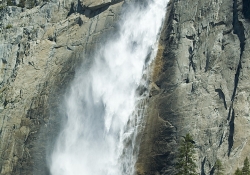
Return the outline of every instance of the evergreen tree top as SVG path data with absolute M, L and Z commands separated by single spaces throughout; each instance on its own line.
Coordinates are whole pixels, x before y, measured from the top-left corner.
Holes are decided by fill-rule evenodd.
M 214 165 L 215 169 L 215 175 L 223 175 L 224 168 L 223 168 L 221 160 L 217 159 L 215 163 L 215 167 Z
M 197 167 L 194 161 L 195 160 L 194 155 L 195 153 L 194 146 L 193 142 L 194 143 L 192 136 L 190 134 L 186 134 L 186 136 L 184 136 L 180 144 L 178 152 L 178 158 L 177 167 L 176 167 L 178 171 L 177 175 L 197 175 L 196 170 Z
M 234 174 L 235 175 L 242 175 L 242 173 L 240 169 L 238 167 Z
M 244 165 L 242 169 L 242 175 L 250 175 L 250 167 L 248 158 L 246 157 L 244 161 Z

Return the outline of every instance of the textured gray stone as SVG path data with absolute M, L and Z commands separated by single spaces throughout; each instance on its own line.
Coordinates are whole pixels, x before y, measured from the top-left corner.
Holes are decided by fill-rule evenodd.
M 137 164 L 138 174 L 152 175 L 155 174 L 174 174 L 175 168 L 178 144 L 181 137 L 189 132 L 194 138 L 196 154 L 197 173 L 204 175 L 213 174 L 216 159 L 220 159 L 225 169 L 225 174 L 233 174 L 237 167 L 242 167 L 244 158 L 249 155 L 250 151 L 249 141 L 250 137 L 249 98 L 249 48 L 249 34 L 250 24 L 247 12 L 250 8 L 239 0 L 209 0 L 205 1 L 193 0 L 187 0 L 183 1 L 175 0 L 171 0 L 168 7 L 168 13 L 162 33 L 157 58 L 155 62 L 154 74 L 152 77 L 152 91 L 149 103 L 147 122 L 142 140 L 140 154 Z
M 114 22 L 119 14 L 119 10 L 122 3 L 113 4 L 104 9 L 90 10 L 80 5 L 77 0 L 60 0 L 47 3 L 41 3 L 37 6 L 31 9 L 22 8 L 14 6 L 10 7 L 6 7 L 0 11 L 0 115 L 0 175 L 25 175 L 34 174 L 39 175 L 50 174 L 46 162 L 46 153 L 49 153 L 60 128 L 61 121 L 63 121 L 60 105 L 67 86 L 74 75 L 76 66 L 80 64 L 87 58 L 88 53 L 97 45 L 96 41 L 101 38 L 102 34 L 114 29 Z
M 151 90 L 146 121 L 146 127 L 143 134 L 137 166 L 137 174 L 143 175 L 168 174 L 174 174 L 178 144 L 182 136 L 189 132 L 194 138 L 196 153 L 197 172 L 203 175 L 213 174 L 213 168 L 216 158 L 222 160 L 225 170 L 225 174 L 233 174 L 236 168 L 243 166 L 243 161 L 250 151 L 249 141 L 250 137 L 249 99 L 250 93 L 249 86 L 249 32 L 249 7 L 245 0 L 209 0 L 205 1 L 193 0 L 171 0 L 169 4 L 164 27 L 161 36 L 158 53 L 155 62 L 150 86 Z M 49 174 L 46 159 L 45 153 L 51 151 L 49 146 L 53 145 L 53 139 L 57 134 L 60 127 L 60 105 L 66 86 L 74 75 L 75 67 L 83 61 L 88 63 L 87 56 L 100 40 L 100 36 L 114 27 L 113 23 L 117 18 L 121 5 L 120 1 L 102 0 L 93 1 L 89 0 L 54 0 L 49 3 L 38 1 L 37 6 L 31 9 L 17 7 L 15 6 L 3 8 L 0 12 L 0 144 L 0 175 L 26 175 L 33 174 L 40 175 Z M 7 1 L 0 1 L 1 5 Z

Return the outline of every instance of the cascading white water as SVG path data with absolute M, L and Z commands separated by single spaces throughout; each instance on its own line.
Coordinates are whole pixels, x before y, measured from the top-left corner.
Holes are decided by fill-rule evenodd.
M 70 92 L 66 99 L 67 122 L 57 141 L 51 157 L 51 166 L 50 170 L 52 175 L 130 175 L 134 174 L 134 165 L 137 153 L 134 151 L 137 126 L 140 125 L 142 114 L 134 111 L 140 97 L 136 92 L 138 86 L 142 84 L 142 76 L 150 61 L 145 61 L 153 51 L 157 49 L 157 37 L 165 14 L 166 6 L 168 0 L 148 0 L 148 4 L 142 7 L 138 5 L 129 5 L 122 17 L 117 37 L 103 43 L 103 45 L 95 54 L 93 58 L 94 61 L 89 70 L 78 70 L 71 86 Z M 130 123 L 134 120 L 134 124 Z

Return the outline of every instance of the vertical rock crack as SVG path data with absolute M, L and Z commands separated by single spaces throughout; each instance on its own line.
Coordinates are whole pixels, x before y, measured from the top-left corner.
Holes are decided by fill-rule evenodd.
M 228 147 L 228 156 L 230 156 L 230 153 L 233 146 L 234 128 L 234 117 L 235 119 L 234 113 L 233 104 L 236 92 L 238 86 L 240 71 L 242 67 L 241 60 L 242 62 L 242 57 L 245 47 L 245 41 L 246 39 L 244 31 L 245 30 L 243 24 L 239 19 L 237 5 L 237 0 L 233 0 L 233 30 L 234 34 L 236 34 L 240 42 L 240 57 L 238 65 L 235 76 L 234 82 L 234 86 L 233 93 L 231 99 L 232 102 L 230 107 L 228 116 L 229 124 L 229 128 Z M 232 114 L 231 112 L 232 110 Z

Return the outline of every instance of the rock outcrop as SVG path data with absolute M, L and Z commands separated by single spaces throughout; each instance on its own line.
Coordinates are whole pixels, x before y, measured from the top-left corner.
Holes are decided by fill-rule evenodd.
M 60 128 L 60 125 L 63 120 L 59 112 L 64 110 L 61 106 L 66 89 L 66 86 L 73 78 L 76 67 L 83 62 L 89 63 L 88 56 L 91 50 L 98 44 L 98 41 L 102 39 L 103 33 L 108 33 L 115 29 L 114 23 L 119 15 L 119 10 L 123 2 L 110 3 L 104 7 L 102 1 L 94 1 L 91 5 L 91 9 L 84 6 L 85 1 L 67 0 L 55 0 L 51 2 L 39 2 L 35 7 L 30 9 L 13 6 L 2 6 L 0 10 L 0 84 L 0 175 L 31 175 L 29 174 L 41 175 L 49 174 L 49 165 L 46 164 L 47 160 L 46 153 L 49 153 Z
M 214 174 L 214 165 L 216 160 L 220 159 L 224 165 L 224 174 L 233 174 L 237 167 L 242 167 L 244 158 L 250 155 L 250 134 L 249 130 L 250 126 L 249 107 L 250 100 L 249 67 L 250 61 L 249 56 L 250 47 L 249 42 L 250 18 L 249 14 L 250 8 L 249 0 L 209 0 L 205 1 L 195 0 L 187 0 L 183 1 L 175 0 L 169 2 L 167 15 L 159 46 L 159 50 L 155 64 L 154 74 L 152 78 L 152 88 L 149 103 L 147 122 L 142 140 L 140 153 L 137 165 L 138 174 L 142 175 L 169 174 L 175 174 L 175 168 L 178 144 L 182 136 L 189 133 L 193 136 L 196 150 L 197 173 L 204 175 Z
M 90 9 L 94 9 L 92 10 L 100 8 L 113 4 L 123 1 L 124 0 L 82 0 L 81 2 L 82 6 L 84 6 Z

